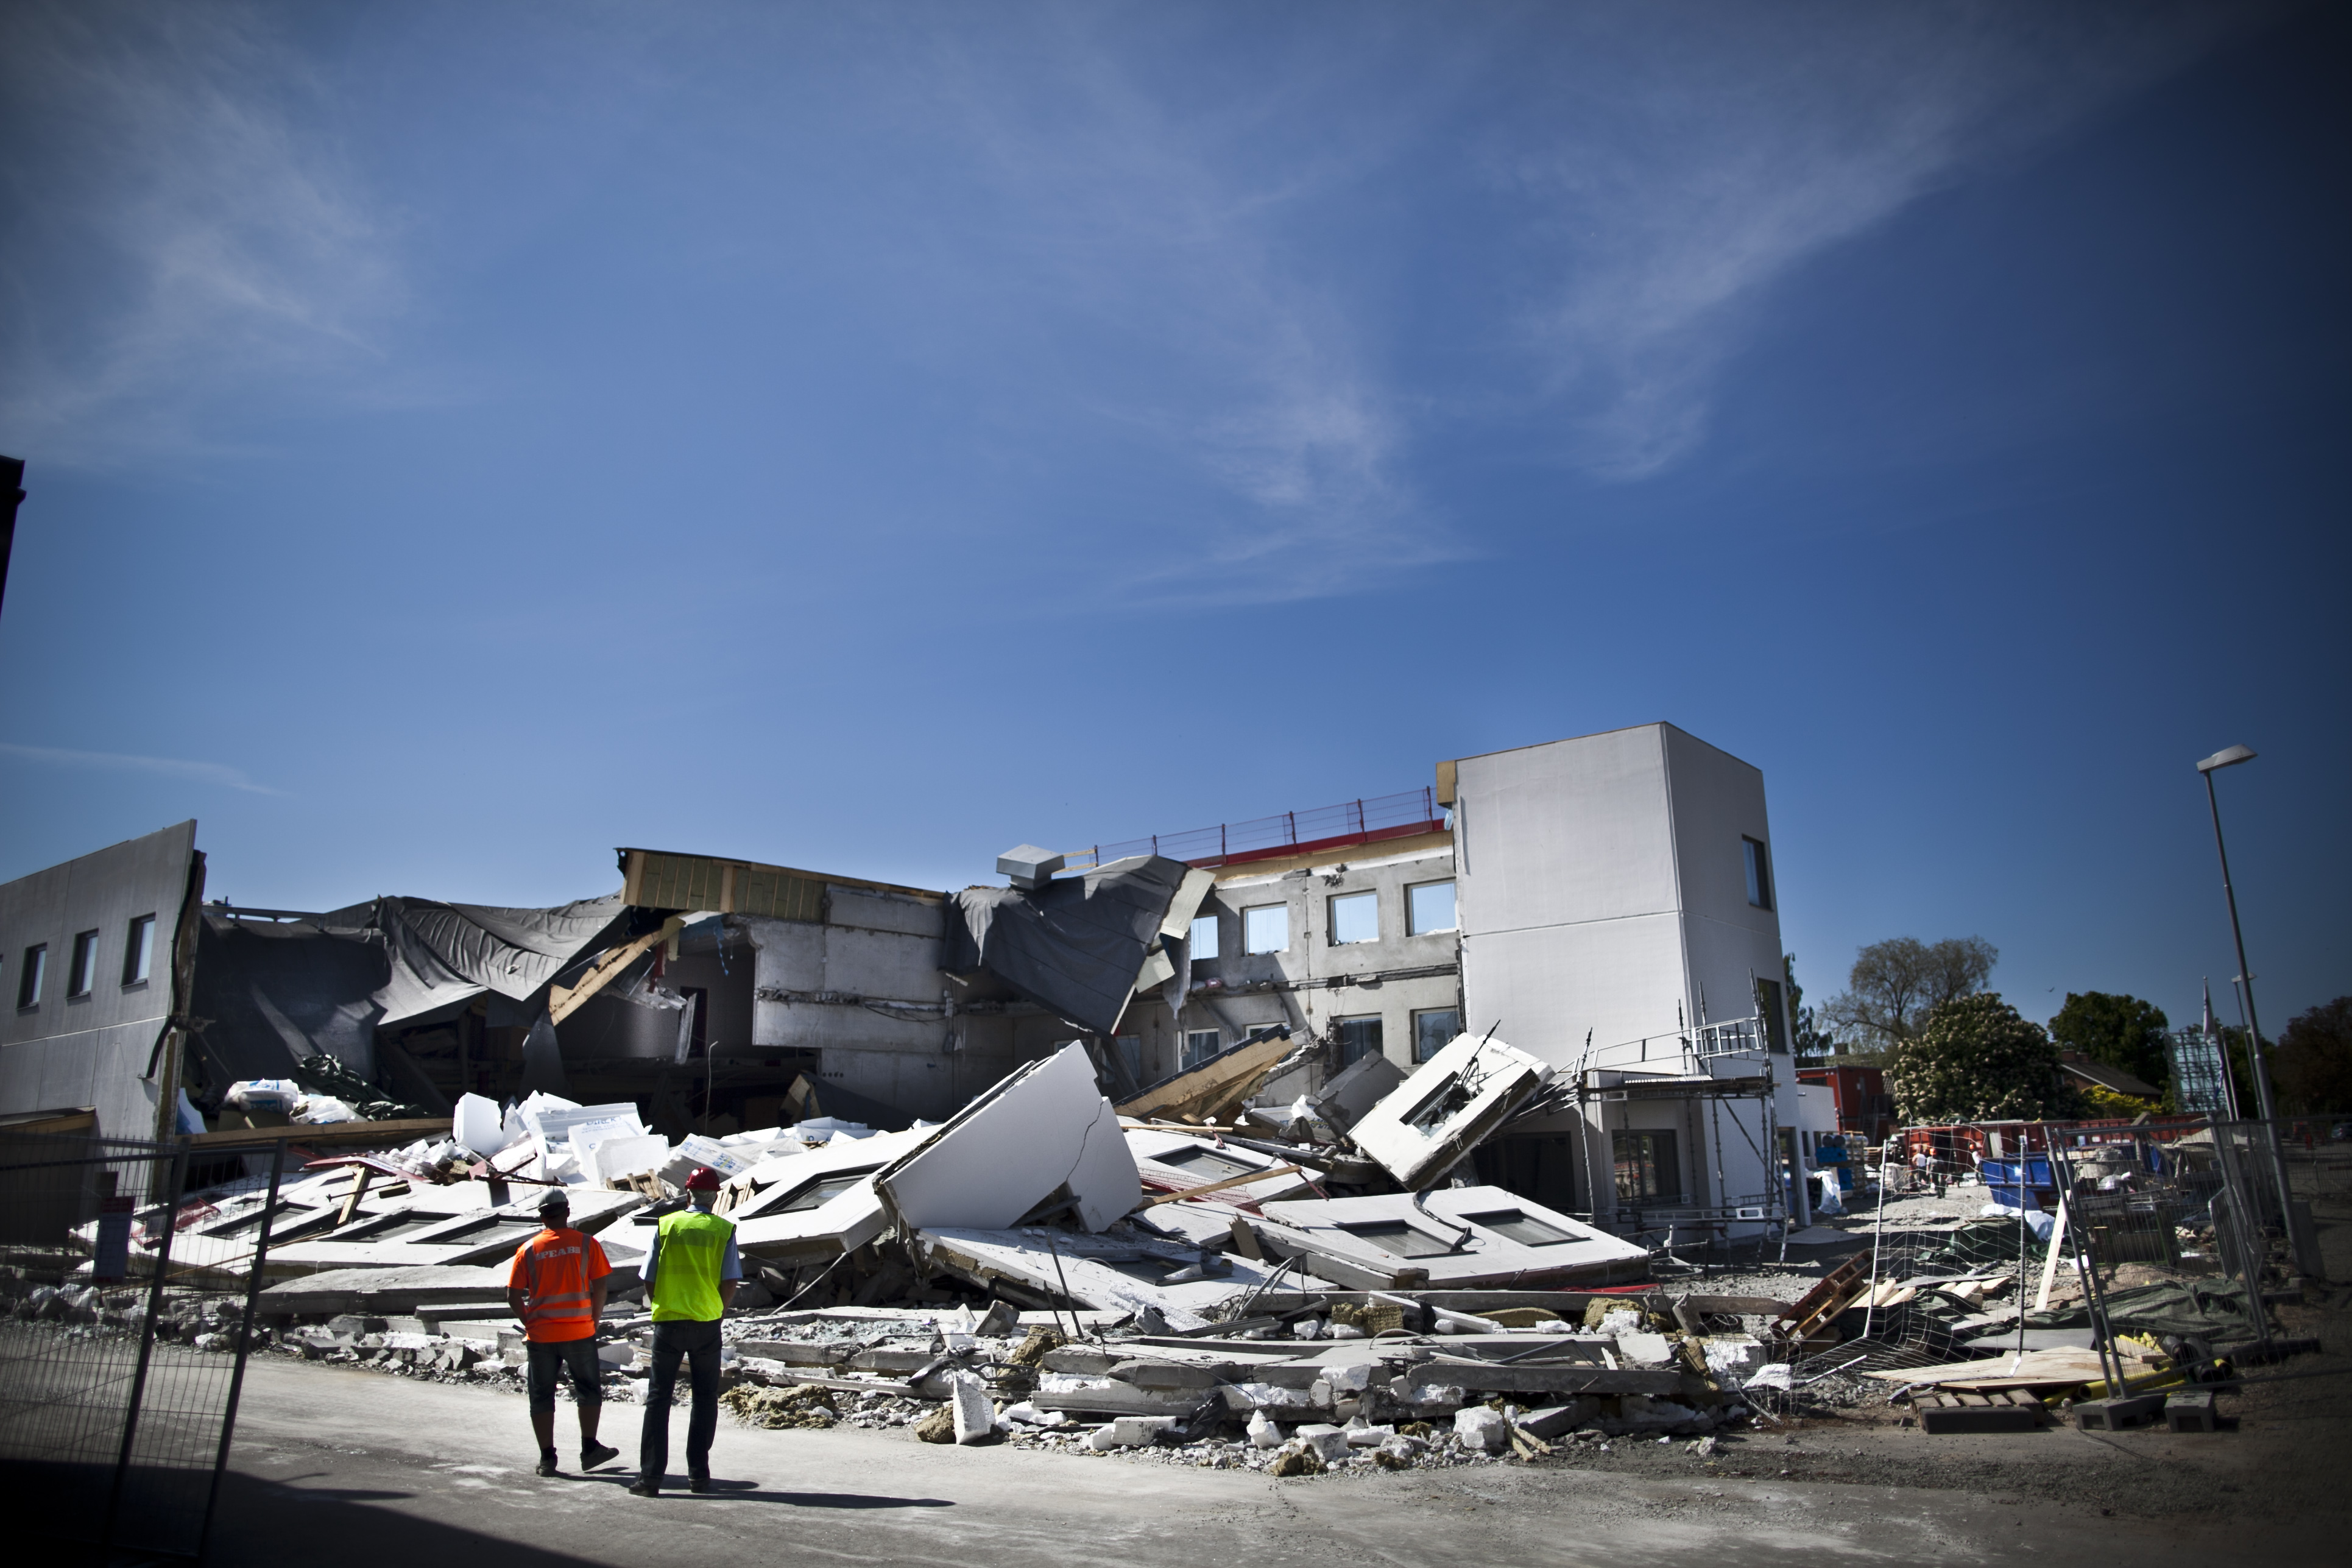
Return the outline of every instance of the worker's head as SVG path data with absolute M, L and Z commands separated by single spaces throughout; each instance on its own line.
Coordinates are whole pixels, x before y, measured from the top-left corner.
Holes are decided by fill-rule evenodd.
M 685 1188 L 690 1201 L 698 1208 L 708 1208 L 712 1205 L 722 1184 L 719 1173 L 706 1166 L 697 1168 L 687 1179 Z
M 560 1191 L 553 1191 L 543 1196 L 539 1205 L 539 1213 L 543 1225 L 551 1229 L 562 1229 L 567 1226 L 570 1215 L 568 1197 Z

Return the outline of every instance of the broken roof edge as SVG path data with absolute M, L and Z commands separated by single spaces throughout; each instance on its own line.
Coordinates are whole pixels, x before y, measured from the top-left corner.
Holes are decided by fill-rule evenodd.
M 678 859 L 701 860 L 731 869 L 738 868 L 869 891 L 898 894 L 930 902 L 943 902 L 951 895 L 941 889 L 921 888 L 751 860 L 745 858 L 634 847 L 616 847 L 615 853 L 625 878 L 624 895 L 626 902 L 637 906 L 642 866 L 632 864 L 632 856 L 658 856 Z M 719 913 L 756 912 L 719 907 L 713 911 Z

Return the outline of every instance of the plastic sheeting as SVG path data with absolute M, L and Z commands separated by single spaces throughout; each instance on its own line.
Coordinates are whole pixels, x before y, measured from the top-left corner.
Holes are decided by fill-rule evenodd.
M 1123 859 L 1077 877 L 1060 878 L 1035 890 L 975 886 L 956 895 L 946 928 L 946 969 L 964 973 L 984 967 L 1029 999 L 1082 1027 L 1105 1033 L 1115 1030 L 1172 902 L 1184 886 L 1189 867 L 1174 859 L 1154 856 Z

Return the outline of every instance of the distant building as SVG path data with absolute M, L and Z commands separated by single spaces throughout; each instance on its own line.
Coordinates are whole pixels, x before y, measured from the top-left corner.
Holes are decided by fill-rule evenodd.
M 1836 1131 L 1860 1138 L 1872 1145 L 1882 1144 L 1896 1126 L 1893 1100 L 1886 1089 L 1883 1070 L 1875 1066 L 1833 1065 L 1799 1068 L 1797 1077 L 1804 1084 L 1826 1086 L 1833 1104 Z
M 2060 1064 L 2061 1072 L 2080 1089 L 2099 1089 L 2116 1095 L 2158 1101 L 2163 1098 L 2164 1089 L 2122 1069 L 2098 1061 L 2079 1052 L 2061 1052 Z

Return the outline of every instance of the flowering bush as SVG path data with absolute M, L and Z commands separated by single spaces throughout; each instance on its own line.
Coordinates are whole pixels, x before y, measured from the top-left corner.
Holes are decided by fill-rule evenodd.
M 2042 1026 L 2024 1019 L 1997 994 L 1980 993 L 1947 1001 L 1930 1013 L 1916 1036 L 1897 1045 L 1886 1054 L 1885 1077 L 1901 1119 L 1913 1126 L 2001 1120 L 2063 1119 L 2083 1114 L 2083 1099 L 2060 1072 L 2058 1048 Z

